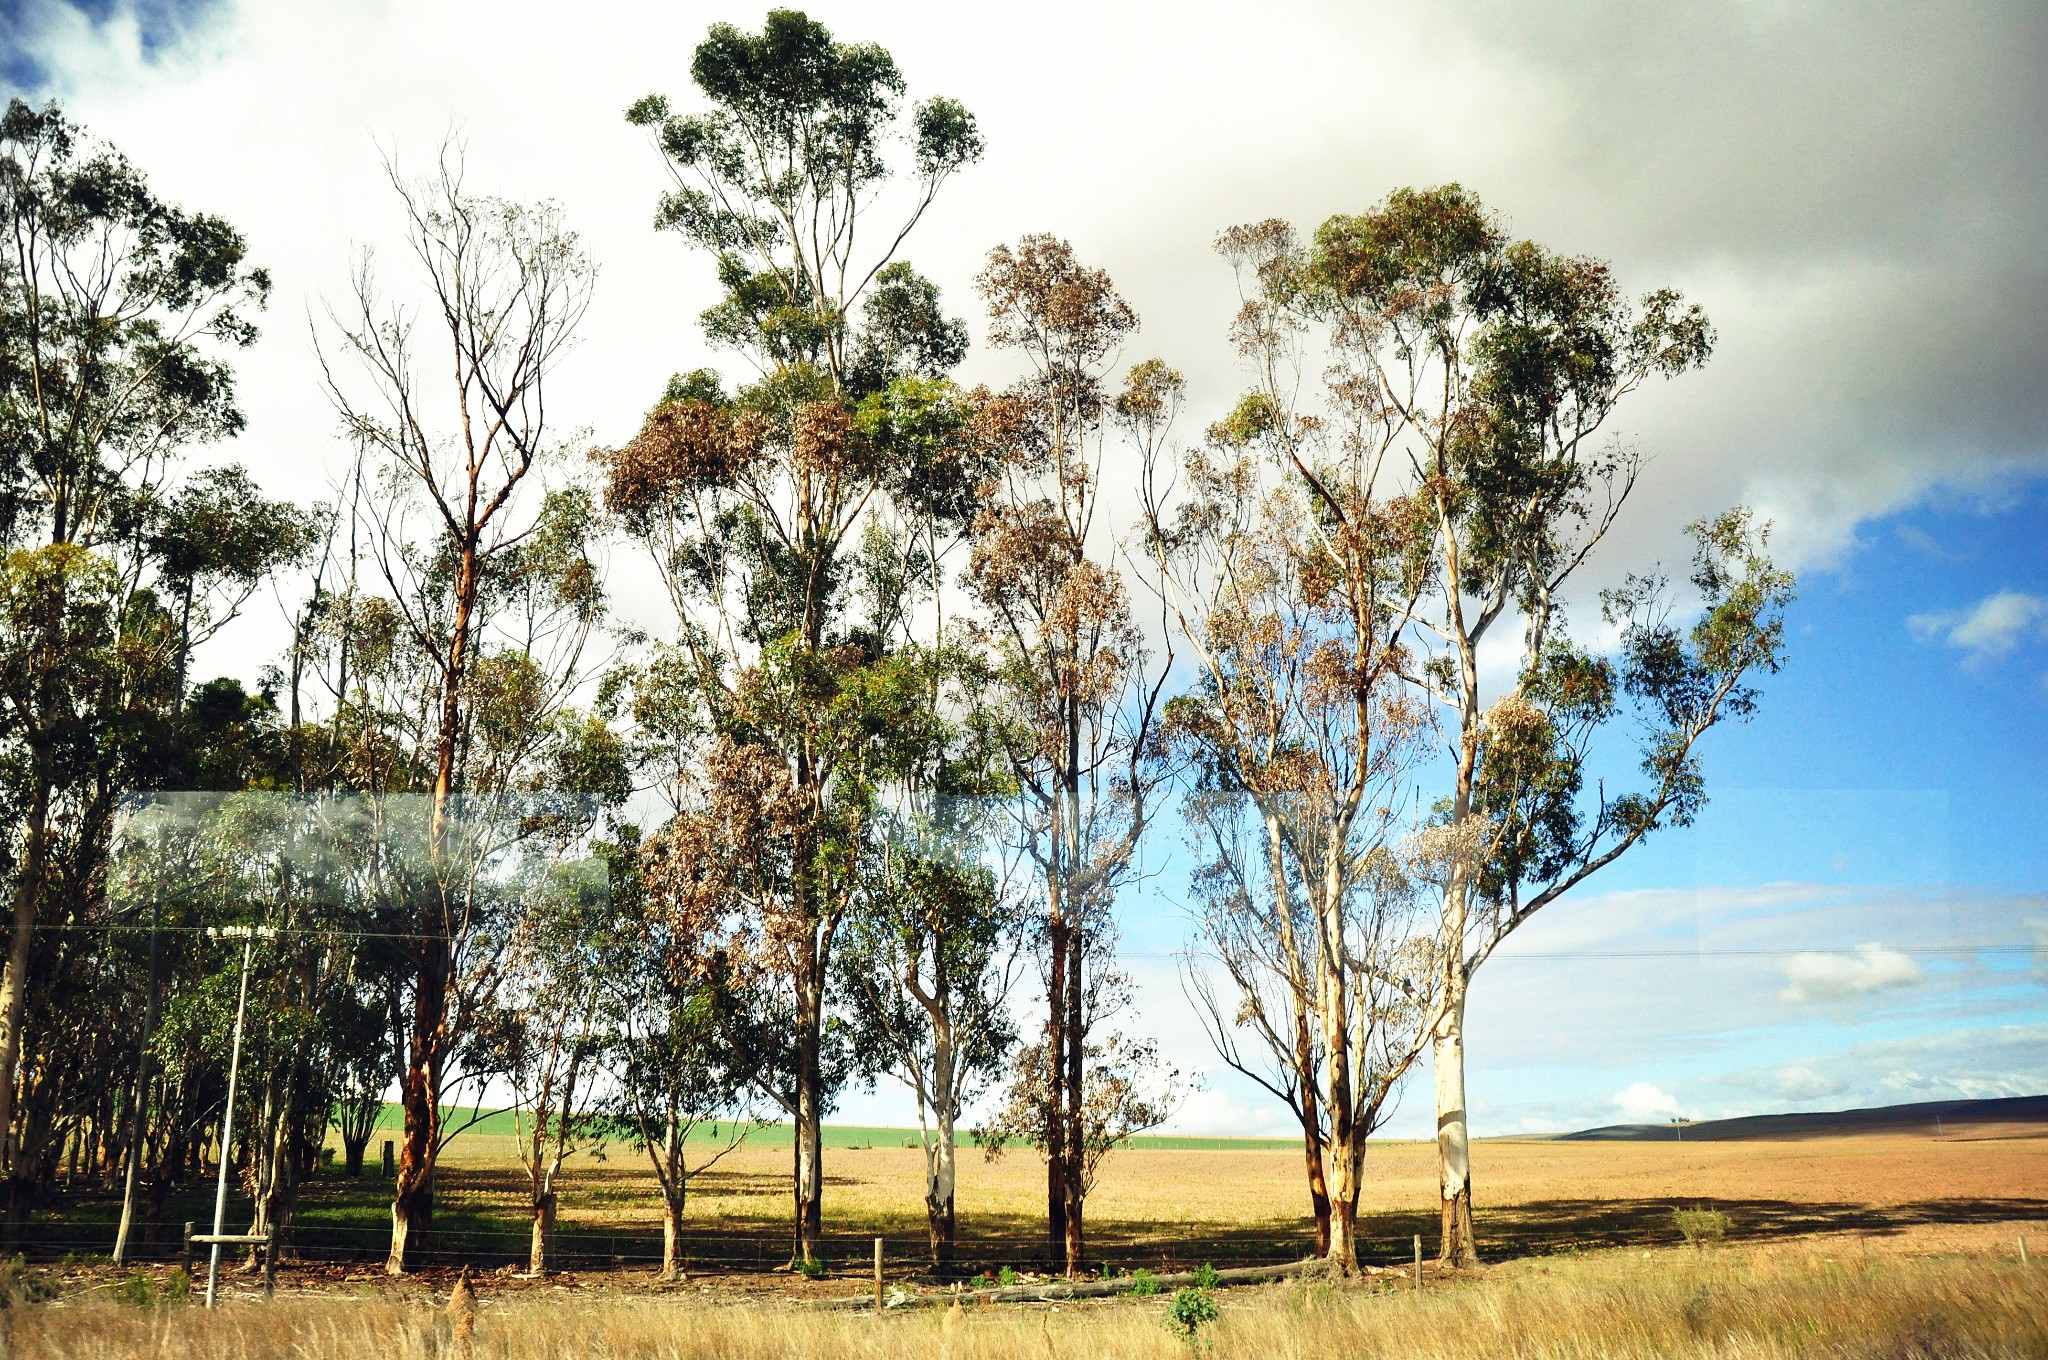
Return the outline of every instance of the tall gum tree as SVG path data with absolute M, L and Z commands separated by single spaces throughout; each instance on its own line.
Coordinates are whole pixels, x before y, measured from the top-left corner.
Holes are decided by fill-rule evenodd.
M 1633 578 L 1602 596 L 1603 615 L 1621 639 L 1615 656 L 1598 656 L 1570 638 L 1564 599 L 1625 506 L 1643 465 L 1640 452 L 1606 432 L 1615 409 L 1649 379 L 1676 376 L 1705 362 L 1713 342 L 1705 316 L 1667 289 L 1630 304 L 1606 265 L 1513 239 L 1471 194 L 1456 185 L 1396 192 L 1367 213 L 1329 218 L 1304 245 L 1282 238 L 1261 263 L 1257 306 L 1326 343 L 1325 393 L 1356 441 L 1385 467 L 1366 506 L 1351 503 L 1306 460 L 1289 454 L 1322 515 L 1345 529 L 1392 501 L 1427 519 L 1426 569 L 1418 575 L 1401 640 L 1411 655 L 1403 675 L 1435 708 L 1449 787 L 1406 849 L 1412 872 L 1435 886 L 1434 982 L 1426 1013 L 1436 1088 L 1443 1260 L 1474 1262 L 1463 1024 L 1472 976 L 1509 932 L 1661 827 L 1689 823 L 1704 798 L 1697 743 L 1716 723 L 1754 711 L 1753 678 L 1778 668 L 1792 580 L 1765 555 L 1768 530 L 1739 508 L 1694 525 L 1696 625 L 1678 628 L 1661 578 Z M 1636 726 L 1643 788 L 1619 795 L 1583 785 L 1596 738 L 1623 719 Z M 1484 695 L 1479 650 L 1499 629 L 1520 625 L 1514 678 L 1499 695 Z
M 505 815 L 522 789 L 574 795 L 583 774 L 611 783 L 605 730 L 570 715 L 585 646 L 603 610 L 588 543 L 594 509 L 549 421 L 548 386 L 586 310 L 595 273 L 554 206 L 525 207 L 465 191 L 458 148 L 449 148 L 432 178 L 416 183 L 389 172 L 403 212 L 409 250 L 429 304 L 418 312 L 384 302 L 369 257 L 361 259 L 347 311 L 331 317 L 327 387 L 383 494 L 365 497 L 370 559 L 386 593 L 355 602 L 350 621 L 355 709 L 368 720 L 361 728 L 355 785 L 368 796 L 409 795 L 425 800 L 417 844 L 384 880 L 406 952 L 406 1056 L 400 1087 L 403 1116 L 387 1272 L 409 1270 L 433 1215 L 433 1166 L 448 1135 L 441 1118 L 449 1067 L 466 1032 L 502 983 L 511 926 L 476 876 L 483 861 L 526 835 L 572 839 L 583 805 L 568 803 L 544 815 Z
M 817 1260 L 822 1226 L 822 1120 L 829 1099 L 826 1006 L 834 941 L 851 903 L 877 789 L 887 770 L 886 735 L 911 697 L 888 680 L 887 620 L 856 616 L 851 561 L 876 510 L 920 490 L 918 441 L 899 439 L 897 422 L 872 418 L 917 383 L 935 381 L 961 357 L 965 337 L 936 310 L 936 293 L 897 256 L 944 183 L 983 149 L 971 115 L 955 101 L 933 97 L 903 110 L 904 77 L 879 45 L 838 43 L 826 28 L 791 10 L 772 10 L 758 34 L 716 24 L 692 55 L 691 76 L 708 107 L 701 114 L 672 114 L 665 98 L 649 95 L 628 109 L 629 122 L 651 129 L 673 180 L 656 220 L 714 258 L 724 298 L 702 316 L 709 339 L 749 360 L 758 376 L 731 398 L 711 373 L 678 378 L 633 442 L 605 456 L 609 506 L 651 553 L 677 611 L 677 636 L 656 659 L 674 694 L 692 709 L 693 758 L 681 761 L 683 817 L 751 828 L 758 838 L 743 855 L 714 856 L 688 891 L 709 913 L 740 905 L 756 918 L 755 937 L 785 990 L 787 1061 L 749 1064 L 758 1072 L 786 1071 L 767 1091 L 793 1119 L 793 1257 Z M 899 174 L 887 152 L 906 121 L 910 164 Z
M 1198 665 L 1199 685 L 1168 705 L 1169 731 L 1188 748 L 1196 774 L 1187 817 L 1199 850 L 1202 954 L 1190 962 L 1188 981 L 1220 1056 L 1286 1102 L 1300 1125 L 1319 1250 L 1347 1274 L 1357 1267 L 1356 1215 L 1366 1146 L 1400 1080 L 1419 1058 L 1429 973 L 1413 939 L 1414 887 L 1395 845 L 1411 809 L 1409 787 L 1433 724 L 1402 678 L 1410 660 L 1403 638 L 1423 567 L 1427 524 L 1411 502 L 1374 497 L 1383 450 L 1362 439 L 1344 409 L 1316 415 L 1295 410 L 1300 332 L 1265 296 L 1261 278 L 1290 252 L 1292 236 L 1276 223 L 1229 232 L 1218 244 L 1237 268 L 1245 298 L 1233 335 L 1259 383 L 1172 471 L 1151 461 L 1145 480 L 1149 538 L 1175 621 Z M 1222 989 L 1204 964 L 1221 968 Z
M 987 306 L 990 344 L 1023 356 L 1029 374 L 986 409 L 1008 452 L 999 492 L 977 517 L 967 584 L 982 609 L 1011 727 L 1022 844 L 1044 894 L 1042 942 L 1048 1005 L 1043 1062 L 1021 1069 L 1044 1112 L 1049 1246 L 1070 1274 L 1082 1269 L 1084 1200 L 1092 1172 L 1088 1081 L 1090 968 L 1106 967 L 1115 934 L 1110 914 L 1118 885 L 1134 871 L 1136 850 L 1167 772 L 1158 720 L 1173 656 L 1149 657 L 1107 521 L 1099 522 L 1112 400 L 1103 381 L 1119 347 L 1138 321 L 1105 272 L 1083 266 L 1067 243 L 1046 234 L 994 249 L 977 281 Z M 1161 437 L 1168 404 L 1162 392 L 1156 418 L 1143 428 Z

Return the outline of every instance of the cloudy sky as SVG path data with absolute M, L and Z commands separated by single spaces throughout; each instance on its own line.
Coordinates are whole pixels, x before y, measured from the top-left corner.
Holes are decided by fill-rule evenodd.
M 2039 4 L 1603 3 L 1049 3 L 1002 9 L 873 1 L 809 6 L 837 34 L 890 47 L 917 94 L 949 93 L 978 113 L 990 155 L 951 186 L 909 252 L 962 313 L 989 245 L 1052 230 L 1113 274 L 1145 323 L 1129 358 L 1158 353 L 1190 375 L 1194 420 L 1213 419 L 1239 383 L 1224 336 L 1234 294 L 1209 242 L 1232 222 L 1363 210 L 1394 186 L 1460 180 L 1536 240 L 1609 259 L 1631 287 L 1676 285 L 1707 306 L 1721 337 L 1707 371 L 1642 396 L 1624 427 L 1655 461 L 1600 571 L 1610 577 L 1676 555 L 1679 525 L 1733 501 L 1757 505 L 1803 578 L 1790 661 L 1756 723 L 1716 740 L 1707 761 L 1714 802 L 1697 828 L 1665 837 L 1526 929 L 1482 976 L 1472 1006 L 1472 1096 L 1479 1133 L 2048 1090 L 2048 1001 L 2039 949 L 2048 936 L 2048 299 L 2048 11 Z M 649 90 L 688 102 L 688 54 L 710 21 L 759 22 L 760 11 L 699 3 L 263 3 L 259 0 L 0 0 L 0 80 L 31 99 L 50 97 L 138 161 L 168 198 L 233 220 L 278 280 L 265 338 L 240 366 L 250 429 L 231 451 L 277 493 L 322 495 L 343 455 L 308 340 L 323 299 L 343 294 L 352 249 L 391 243 L 395 215 L 379 156 L 419 168 L 452 130 L 465 139 L 474 188 L 560 202 L 602 267 L 596 303 L 553 403 L 600 441 L 627 435 L 668 374 L 707 363 L 693 320 L 714 295 L 708 267 L 650 229 L 661 166 L 621 110 Z M 1124 911 L 1148 1020 L 1184 1067 L 1214 1069 L 1177 993 L 1172 955 L 1185 940 L 1184 870 L 1164 851 Z M 1231 1133 L 1279 1129 L 1285 1113 L 1214 1071 L 1182 1125 Z M 214 666 L 251 674 L 274 643 L 274 620 L 254 618 L 219 641 Z M 848 1101 L 845 1117 L 902 1120 L 904 1101 L 888 1090 Z M 1426 1129 L 1426 1087 L 1416 1087 L 1393 1131 Z M 1001 380 L 1003 364 L 977 351 L 967 375 Z

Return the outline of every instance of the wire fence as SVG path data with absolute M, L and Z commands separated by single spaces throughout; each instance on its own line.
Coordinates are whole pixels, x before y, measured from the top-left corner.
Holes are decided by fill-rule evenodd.
M 1088 1260 L 1113 1267 L 1255 1264 L 1300 1259 L 1313 1245 L 1308 1236 L 1256 1238 L 1227 1233 L 1179 1235 L 1088 1234 Z M 550 1239 L 549 1268 L 571 1273 L 659 1267 L 664 1257 L 659 1229 L 635 1227 L 604 1231 L 558 1229 Z M 792 1257 L 792 1236 L 765 1224 L 758 1228 L 681 1234 L 678 1255 L 685 1270 L 760 1274 L 784 1267 Z M 524 1268 L 529 1260 L 530 1232 L 464 1227 L 429 1232 L 426 1245 L 414 1251 L 414 1261 L 426 1267 Z M 386 1260 L 390 1230 L 369 1226 L 300 1225 L 288 1233 L 279 1260 L 309 1266 L 369 1266 Z M 822 1259 L 863 1272 L 871 1268 L 875 1237 L 883 1238 L 885 1269 L 922 1270 L 931 1263 L 928 1235 L 830 1229 L 821 1235 Z M 1044 1265 L 1047 1253 L 1044 1237 L 1017 1233 L 962 1233 L 956 1239 L 953 1256 L 963 1270 Z M 37 1260 L 101 1258 L 111 1250 L 111 1232 L 91 1232 L 62 1221 L 28 1225 L 13 1248 Z M 179 1225 L 167 1225 L 130 1243 L 129 1258 L 138 1262 L 176 1262 L 187 1256 Z M 1399 1261 L 1409 1239 L 1403 1236 L 1381 1242 L 1361 1241 L 1361 1258 Z M 227 1259 L 239 1259 L 245 1248 L 229 1248 Z M 204 1247 L 194 1247 L 194 1259 L 203 1259 Z

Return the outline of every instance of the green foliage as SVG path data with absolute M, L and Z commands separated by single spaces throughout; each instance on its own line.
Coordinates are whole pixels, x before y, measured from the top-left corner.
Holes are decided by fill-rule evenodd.
M 1194 1284 L 1197 1289 L 1212 1290 L 1218 1287 L 1221 1278 L 1211 1262 L 1204 1262 L 1193 1272 Z
M 1724 1212 L 1700 1205 L 1689 1208 L 1676 1208 L 1673 1212 L 1674 1224 L 1686 1241 L 1697 1249 L 1702 1248 L 1708 1243 L 1721 1241 L 1726 1237 L 1732 1225 L 1729 1216 Z
M 995 1276 L 994 1283 L 1003 1287 L 1013 1286 L 1019 1283 L 1021 1278 L 1016 1270 L 1012 1266 L 1005 1264 L 998 1269 Z
M 189 1301 L 192 1295 L 193 1283 L 191 1276 L 182 1265 L 172 1267 L 166 1276 L 162 1288 L 161 1298 L 164 1303 L 173 1305 L 182 1304 Z
M 118 1302 L 140 1308 L 153 1308 L 163 1302 L 154 1277 L 145 1271 L 137 1269 L 115 1285 L 109 1293 Z
M 1161 1291 L 1161 1286 L 1157 1275 L 1148 1269 L 1140 1267 L 1132 1271 L 1130 1277 L 1131 1282 L 1128 1291 L 1132 1295 L 1141 1297 L 1155 1295 Z
M 57 1297 L 60 1291 L 55 1283 L 43 1272 L 30 1267 L 23 1256 L 18 1254 L 0 1261 L 0 1310 L 23 1304 L 48 1301 Z
M 1220 1311 L 1210 1286 L 1199 1285 L 1176 1290 L 1169 1303 L 1165 1323 L 1169 1330 L 1192 1347 L 1201 1347 L 1209 1341 L 1204 1329 L 1215 1323 L 1220 1316 Z
M 798 1260 L 795 1264 L 796 1271 L 807 1279 L 815 1281 L 825 1279 L 829 1273 L 829 1263 L 821 1256 L 813 1256 Z

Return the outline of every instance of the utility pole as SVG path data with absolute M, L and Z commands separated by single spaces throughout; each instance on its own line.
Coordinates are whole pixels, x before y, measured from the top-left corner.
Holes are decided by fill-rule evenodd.
M 218 1275 L 222 1246 L 219 1239 L 223 1230 L 232 1129 L 245 1015 L 249 974 L 254 940 L 260 934 L 267 937 L 275 932 L 258 927 L 242 926 L 221 928 L 217 933 L 225 937 L 240 936 L 244 941 L 238 1002 L 231 1051 L 230 1077 L 219 1150 L 217 1187 L 205 1304 L 208 1309 L 215 1307 Z

